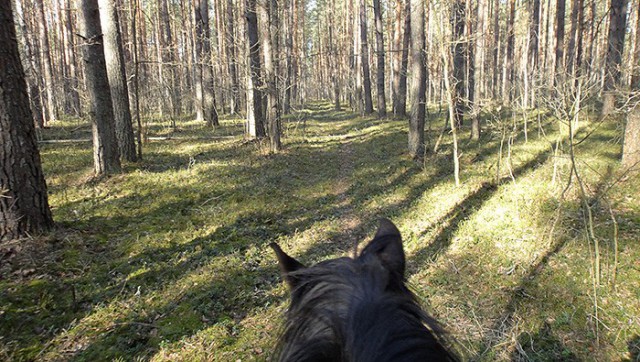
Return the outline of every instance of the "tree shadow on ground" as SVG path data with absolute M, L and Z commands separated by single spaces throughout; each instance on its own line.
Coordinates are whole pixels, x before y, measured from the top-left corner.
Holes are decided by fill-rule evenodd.
M 412 258 L 414 261 L 414 272 L 418 271 L 421 266 L 426 262 L 435 260 L 450 247 L 452 239 L 458 230 L 461 222 L 467 219 L 478 210 L 493 196 L 498 189 L 498 185 L 511 181 L 510 175 L 502 178 L 499 182 L 484 182 L 474 191 L 469 194 L 465 199 L 458 203 L 445 215 L 431 225 L 439 230 L 431 243 L 425 247 L 418 250 Z M 514 177 L 519 177 L 525 173 L 533 171 L 548 160 L 550 156 L 549 152 L 543 151 L 513 170 Z M 429 228 L 420 234 L 420 238 L 424 237 L 429 231 Z
M 627 342 L 627 343 L 630 359 L 628 360 L 632 362 L 636 362 L 640 361 L 640 336 L 638 335 L 637 335 L 633 337 Z
M 536 334 L 522 333 L 517 338 L 516 348 L 512 351 L 510 360 L 514 362 L 543 361 L 560 361 L 565 362 L 580 361 L 580 359 L 557 338 L 553 333 L 551 327 L 546 322 L 541 329 Z

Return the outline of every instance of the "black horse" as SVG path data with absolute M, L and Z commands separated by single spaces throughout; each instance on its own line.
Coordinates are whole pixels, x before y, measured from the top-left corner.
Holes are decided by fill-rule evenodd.
M 275 242 L 270 245 L 276 253 L 282 274 L 291 291 L 291 301 L 282 335 L 275 353 L 276 359 L 282 361 L 355 361 L 362 362 L 385 361 L 457 361 L 458 357 L 447 348 L 446 335 L 437 322 L 421 309 L 414 294 L 405 285 L 405 258 L 400 232 L 391 221 L 383 219 L 373 239 L 355 259 L 346 257 L 324 261 L 312 267 L 307 267 L 288 255 Z

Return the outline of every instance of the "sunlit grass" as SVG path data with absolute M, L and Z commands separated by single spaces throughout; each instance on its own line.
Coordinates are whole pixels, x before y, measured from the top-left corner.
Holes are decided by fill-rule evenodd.
M 270 156 L 265 145 L 244 141 L 240 119 L 224 118 L 216 130 L 190 119 L 177 119 L 175 129 L 170 120 L 150 119 L 145 122 L 151 140 L 144 145 L 144 159 L 137 164 L 125 164 L 123 174 L 93 181 L 90 143 L 42 144 L 41 151 L 55 220 L 61 228 L 47 237 L 30 241 L 12 262 L 1 268 L 0 291 L 0 360 L 82 360 L 227 361 L 268 359 L 286 307 L 286 292 L 267 244 L 274 240 L 306 264 L 351 253 L 355 243 L 371 236 L 378 217 L 390 217 L 402 230 L 408 259 L 410 284 L 430 311 L 445 325 L 467 354 L 486 361 L 515 359 L 554 360 L 561 358 L 612 360 L 628 357 L 629 346 L 640 333 L 640 245 L 640 184 L 635 177 L 619 181 L 607 194 L 618 224 L 620 248 L 617 282 L 613 289 L 612 224 L 608 207 L 602 200 L 592 206 L 602 251 L 602 286 L 592 288 L 592 247 L 585 239 L 583 219 L 575 182 L 561 199 L 571 166 L 565 152 L 557 159 L 551 154 L 558 127 L 551 121 L 544 123 L 545 137 L 532 124 L 526 144 L 520 132 L 513 142 L 510 171 L 505 144 L 497 175 L 501 132 L 489 126 L 478 145 L 467 140 L 467 128 L 461 133 L 462 186 L 453 186 L 450 139 L 447 134 L 437 154 L 429 154 L 422 164 L 406 157 L 406 121 L 369 118 L 332 110 L 329 104 L 319 103 L 290 117 L 285 125 L 285 151 Z M 584 122 L 576 138 L 595 132 L 576 148 L 579 169 L 591 198 L 618 177 L 619 125 Z M 70 119 L 45 130 L 44 139 L 73 138 L 90 130 L 86 124 Z M 432 148 L 443 120 L 434 118 L 428 137 Z M 558 162 L 559 178 L 553 183 L 553 161 Z

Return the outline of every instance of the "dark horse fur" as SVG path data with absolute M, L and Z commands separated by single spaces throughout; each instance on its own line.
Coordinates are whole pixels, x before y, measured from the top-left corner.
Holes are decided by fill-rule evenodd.
M 291 301 L 283 333 L 276 350 L 276 359 L 282 361 L 356 361 L 360 362 L 389 361 L 457 361 L 458 357 L 447 349 L 445 334 L 434 319 L 427 315 L 420 307 L 415 296 L 407 287 L 405 281 L 405 257 L 400 233 L 391 221 L 383 219 L 374 238 L 355 259 L 346 257 L 325 261 L 308 268 L 288 255 L 274 242 L 270 245 L 276 253 L 282 274 L 291 291 Z

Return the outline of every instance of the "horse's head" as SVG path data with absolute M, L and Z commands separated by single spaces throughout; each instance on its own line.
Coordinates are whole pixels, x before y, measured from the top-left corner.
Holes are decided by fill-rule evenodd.
M 355 259 L 346 257 L 329 260 L 307 267 L 287 254 L 275 243 L 270 244 L 276 254 L 282 274 L 291 291 L 291 302 L 284 331 L 278 350 L 280 360 L 293 361 L 375 361 L 441 356 L 451 357 L 432 334 L 441 332 L 436 323 L 421 310 L 414 296 L 405 285 L 405 256 L 399 231 L 391 221 L 383 219 L 374 237 Z

